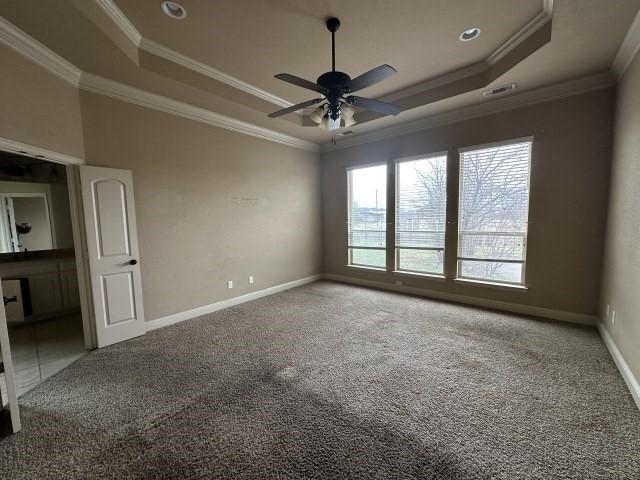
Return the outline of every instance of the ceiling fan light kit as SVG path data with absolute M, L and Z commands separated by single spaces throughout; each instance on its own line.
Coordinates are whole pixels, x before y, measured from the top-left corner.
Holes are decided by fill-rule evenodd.
M 354 95 L 353 93 L 373 85 L 397 73 L 395 69 L 389 65 L 385 64 L 375 68 L 353 79 L 348 74 L 335 70 L 335 34 L 341 25 L 338 18 L 332 17 L 326 20 L 327 29 L 331 32 L 332 40 L 332 70 L 323 74 L 314 82 L 286 73 L 278 74 L 274 77 L 289 83 L 319 93 L 320 97 L 271 113 L 269 117 L 274 118 L 303 109 L 310 106 L 320 104 L 308 117 L 322 128 L 332 131 L 342 127 L 349 127 L 355 124 L 355 107 L 376 112 L 385 115 L 398 115 L 402 109 L 395 105 Z

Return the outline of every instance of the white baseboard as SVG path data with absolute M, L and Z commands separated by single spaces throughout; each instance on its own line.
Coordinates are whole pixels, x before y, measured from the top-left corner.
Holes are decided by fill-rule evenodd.
M 146 322 L 146 331 L 150 331 L 165 327 L 220 310 L 267 296 L 300 286 L 314 282 L 321 279 L 323 275 L 313 275 L 289 282 L 246 294 L 199 307 L 152 320 Z
M 598 320 L 596 316 L 532 306 L 483 298 L 425 289 L 392 284 L 382 282 L 326 273 L 323 277 L 328 280 L 409 294 L 458 303 L 528 315 L 586 325 L 596 325 Z
M 640 410 L 640 384 L 634 375 L 611 336 L 601 323 L 598 323 L 598 329 L 603 340 L 628 387 L 632 396 L 638 407 Z
M 323 279 L 391 291 L 426 297 L 441 300 L 522 314 L 587 325 L 596 325 L 598 319 L 594 316 L 507 302 L 437 291 L 356 278 L 332 274 L 310 276 L 243 295 L 151 320 L 146 322 L 146 330 L 150 331 L 250 301 Z

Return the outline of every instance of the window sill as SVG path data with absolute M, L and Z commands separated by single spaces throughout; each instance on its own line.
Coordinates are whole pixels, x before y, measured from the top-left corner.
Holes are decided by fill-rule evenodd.
M 509 284 L 494 282 L 478 280 L 461 278 L 457 278 L 453 280 L 456 283 L 484 287 L 500 289 L 511 291 L 526 292 L 528 291 L 528 287 L 524 285 Z
M 396 275 L 421 278 L 438 281 L 446 281 L 446 277 L 444 275 L 413 272 L 396 270 L 392 272 L 395 276 Z
M 364 266 L 347 264 L 345 267 L 360 270 L 370 271 L 386 273 L 387 271 L 385 268 L 373 267 Z

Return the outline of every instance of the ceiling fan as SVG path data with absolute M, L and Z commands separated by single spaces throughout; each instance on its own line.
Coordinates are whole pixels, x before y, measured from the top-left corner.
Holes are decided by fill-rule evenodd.
M 272 113 L 267 116 L 274 118 L 294 112 L 310 106 L 320 104 L 311 114 L 310 118 L 321 127 L 333 131 L 343 126 L 348 127 L 355 124 L 353 107 L 357 107 L 386 115 L 397 115 L 403 110 L 396 105 L 351 94 L 375 84 L 398 72 L 389 65 L 385 64 L 375 68 L 353 79 L 345 73 L 335 70 L 335 32 L 340 28 L 340 22 L 338 18 L 333 17 L 326 20 L 326 25 L 332 36 L 332 70 L 321 75 L 315 83 L 293 75 L 285 73 L 276 74 L 275 78 L 300 87 L 319 93 L 320 97 L 300 103 Z

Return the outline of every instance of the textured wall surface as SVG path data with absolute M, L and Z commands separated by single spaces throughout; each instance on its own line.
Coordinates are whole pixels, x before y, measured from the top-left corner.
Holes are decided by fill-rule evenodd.
M 603 323 L 615 341 L 636 377 L 640 379 L 640 181 L 640 55 L 636 55 L 635 59 L 625 74 L 619 86 L 616 111 L 611 188 L 603 287 L 602 314 Z M 614 309 L 616 313 L 615 324 L 610 321 Z M 612 308 L 607 319 L 606 310 L 607 303 Z
M 83 91 L 81 98 L 85 136 L 86 162 L 90 165 L 133 170 L 143 284 L 145 312 L 148 320 L 183 311 L 311 275 L 320 273 L 322 252 L 320 172 L 318 154 L 243 135 L 92 94 Z M 227 289 L 227 280 L 234 280 L 234 289 Z M 248 275 L 256 277 L 253 285 L 248 284 Z
M 323 155 L 324 233 L 324 267 L 328 273 L 390 283 L 400 279 L 407 286 L 590 315 L 597 315 L 609 183 L 614 89 L 606 89 L 492 115 L 367 144 L 330 152 Z M 448 206 L 448 220 L 455 223 L 457 216 L 458 180 L 457 171 L 457 148 L 527 136 L 534 136 L 532 163 L 526 284 L 530 288 L 525 292 L 466 285 L 453 282 L 456 265 L 456 229 L 447 233 L 445 269 L 448 277 L 445 282 L 419 277 L 398 277 L 391 273 L 363 270 L 344 266 L 347 262 L 347 167 L 385 162 L 392 166 L 394 158 L 449 150 Z
M 0 63 L 1 67 L 0 82 L 0 136 L 9 139 L 82 158 L 84 154 L 83 147 L 82 124 L 78 89 L 31 62 L 7 47 L 0 45 Z

